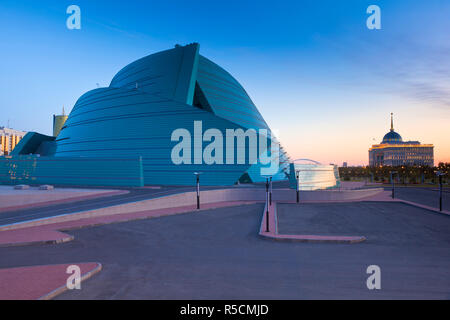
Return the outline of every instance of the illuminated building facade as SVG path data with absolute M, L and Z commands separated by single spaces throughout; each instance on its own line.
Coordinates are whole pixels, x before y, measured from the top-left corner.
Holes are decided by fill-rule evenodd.
M 422 144 L 418 141 L 403 141 L 402 137 L 398 133 L 394 131 L 393 124 L 393 118 L 391 112 L 391 129 L 384 137 L 381 143 L 373 145 L 369 150 L 369 166 L 401 166 L 405 165 L 410 166 L 434 166 L 434 146 L 431 144 Z
M 0 156 L 5 155 L 9 155 L 11 152 L 23 137 L 25 136 L 26 132 L 24 132 L 4 127 L 0 127 Z

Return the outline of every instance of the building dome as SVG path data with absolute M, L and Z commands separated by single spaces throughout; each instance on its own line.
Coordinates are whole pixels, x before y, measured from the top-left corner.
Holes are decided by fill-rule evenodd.
M 402 142 L 402 137 L 398 133 L 394 131 L 389 131 L 383 138 L 382 144 L 383 143 L 395 143 Z
M 393 115 L 391 112 L 391 127 L 390 132 L 389 132 L 383 137 L 382 144 L 393 144 L 398 143 L 403 141 L 401 135 L 394 131 L 393 124 Z

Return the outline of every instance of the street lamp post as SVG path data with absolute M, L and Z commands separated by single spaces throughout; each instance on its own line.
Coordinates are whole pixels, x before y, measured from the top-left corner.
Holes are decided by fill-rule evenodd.
M 299 203 L 299 171 L 296 171 L 296 202 Z
M 442 211 L 442 182 L 442 178 L 444 175 L 445 174 L 440 171 L 437 171 L 436 174 L 438 176 L 439 182 L 439 211 Z
M 269 195 L 269 203 L 271 207 L 272 204 L 272 192 L 273 188 L 272 183 L 272 177 L 268 178 L 270 179 L 269 182 L 270 180 Z
M 442 175 L 440 175 L 439 178 L 439 210 L 442 211 Z
M 200 209 L 200 188 L 199 177 L 201 173 L 197 172 L 194 173 L 194 174 L 196 177 L 196 188 L 197 204 L 197 209 Z
M 266 232 L 269 232 L 269 180 L 270 179 L 266 178 Z
M 398 171 L 390 171 L 390 177 L 392 185 L 392 199 L 394 199 L 395 195 L 395 189 L 394 174 L 398 173 L 396 172 Z

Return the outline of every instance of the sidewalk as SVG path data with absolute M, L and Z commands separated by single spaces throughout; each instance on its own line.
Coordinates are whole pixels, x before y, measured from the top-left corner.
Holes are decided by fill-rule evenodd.
M 46 300 L 51 299 L 57 295 L 67 290 L 66 283 L 71 274 L 66 273 L 67 267 L 71 265 L 76 265 L 80 267 L 81 273 L 81 281 L 85 281 L 97 273 L 101 271 L 102 267 L 100 263 L 73 263 L 69 264 L 49 265 L 21 267 L 4 269 L 0 269 L 0 300 Z M 83 285 L 81 282 L 81 288 Z

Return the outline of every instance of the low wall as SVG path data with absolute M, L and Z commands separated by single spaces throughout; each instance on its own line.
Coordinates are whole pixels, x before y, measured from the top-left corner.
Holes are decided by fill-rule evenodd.
M 111 158 L 77 157 L 40 157 L 33 155 L 28 156 L 12 156 L 0 157 L 0 184 L 44 184 L 92 186 L 143 186 L 143 181 L 142 160 L 140 157 L 130 158 Z
M 97 212 L 103 211 L 109 214 L 124 213 L 138 211 L 168 208 L 171 207 L 178 207 L 196 204 L 196 192 L 193 191 L 130 203 L 99 209 Z M 265 189 L 256 188 L 252 189 L 234 188 L 230 189 L 208 190 L 200 192 L 200 202 L 205 204 L 210 203 L 232 201 L 265 201 L 266 197 Z M 371 189 L 337 191 L 330 191 L 326 190 L 320 191 L 306 191 L 300 192 L 300 201 L 343 201 L 356 200 L 366 198 L 382 192 L 383 188 Z M 296 191 L 289 189 L 275 189 L 272 196 L 274 201 L 296 201 Z

